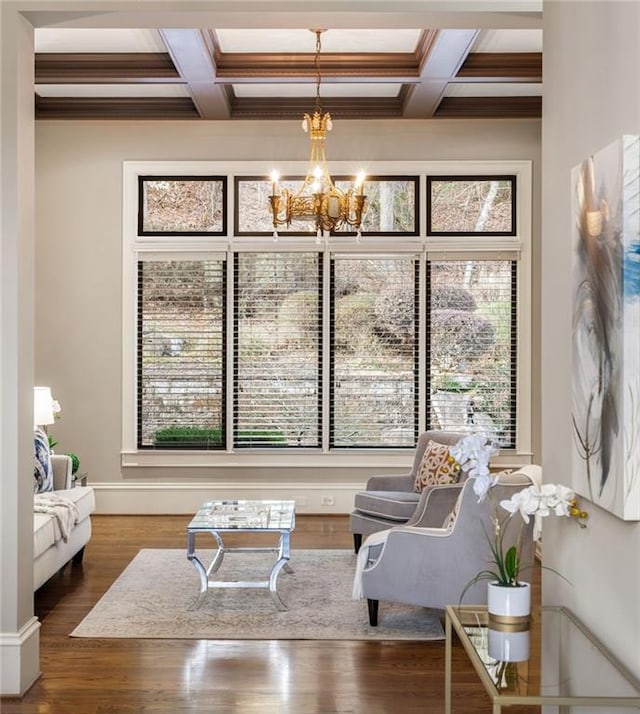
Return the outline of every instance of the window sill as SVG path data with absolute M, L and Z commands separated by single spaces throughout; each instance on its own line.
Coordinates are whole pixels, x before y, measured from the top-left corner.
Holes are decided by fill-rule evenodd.
M 319 450 L 309 450 L 292 452 L 280 450 L 253 450 L 249 452 L 239 452 L 172 450 L 153 451 L 147 450 L 121 452 L 121 467 L 126 468 L 247 468 L 255 467 L 268 468 L 327 468 L 410 469 L 413 459 L 414 449 L 355 449 L 334 450 L 326 453 Z M 531 463 L 531 454 L 505 450 L 492 461 L 492 466 L 499 469 L 514 468 Z

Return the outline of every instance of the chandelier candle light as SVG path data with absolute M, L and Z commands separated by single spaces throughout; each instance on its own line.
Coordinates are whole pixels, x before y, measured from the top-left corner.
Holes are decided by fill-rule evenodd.
M 307 174 L 300 188 L 295 192 L 279 187 L 279 174 L 275 171 L 271 173 L 272 193 L 269 200 L 273 217 L 274 237 L 277 238 L 277 227 L 281 225 L 289 226 L 293 219 L 313 221 L 318 239 L 327 233 L 343 227 L 349 227 L 357 231 L 359 237 L 363 213 L 366 203 L 366 197 L 363 192 L 365 176 L 364 172 L 359 173 L 354 186 L 343 191 L 336 187 L 329 172 L 326 161 L 325 148 L 326 133 L 332 129 L 332 122 L 330 114 L 322 111 L 320 96 L 321 77 L 320 72 L 321 35 L 324 30 L 312 30 L 316 35 L 316 49 L 314 63 L 316 74 L 316 100 L 313 114 L 305 114 L 302 123 L 302 129 L 310 135 L 310 156 Z

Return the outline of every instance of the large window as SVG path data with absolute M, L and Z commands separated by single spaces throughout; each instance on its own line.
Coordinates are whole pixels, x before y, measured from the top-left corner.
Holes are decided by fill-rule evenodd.
M 331 422 L 330 445 L 335 446 L 409 446 L 415 443 L 417 427 L 418 365 L 417 361 L 418 327 L 418 281 L 416 257 L 370 257 L 338 256 L 332 259 L 331 303 L 332 313 L 331 330 Z
M 138 390 L 137 394 L 138 422 L 138 446 L 164 448 L 221 448 L 224 444 L 224 340 L 224 309 L 225 283 L 224 260 L 140 260 L 138 267 Z
M 428 344 L 429 424 L 436 428 L 457 431 L 479 428 L 495 438 L 504 446 L 514 447 L 516 434 L 516 368 L 517 364 L 516 335 L 516 261 L 498 259 L 430 260 L 427 267 L 428 295 Z
M 414 161 L 405 175 L 380 171 L 366 183 L 371 204 L 361 242 L 351 235 L 328 236 L 323 240 L 293 232 L 274 241 L 263 201 L 265 176 L 254 165 L 237 173 L 215 164 L 199 176 L 192 165 L 127 166 L 125 252 L 125 341 L 133 348 L 125 352 L 125 451 L 145 453 L 279 454 L 311 451 L 319 454 L 414 447 L 419 432 L 428 428 L 467 431 L 481 428 L 495 437 L 503 448 L 516 450 L 529 440 L 522 402 L 528 407 L 528 372 L 529 278 L 522 251 L 529 244 L 529 168 L 525 162 L 506 162 L 474 174 L 441 166 L 418 172 Z
M 322 339 L 321 324 L 322 286 L 321 257 L 316 253 L 242 253 L 235 256 L 234 348 L 234 446 L 242 448 L 256 446 L 321 446 L 321 389 Z

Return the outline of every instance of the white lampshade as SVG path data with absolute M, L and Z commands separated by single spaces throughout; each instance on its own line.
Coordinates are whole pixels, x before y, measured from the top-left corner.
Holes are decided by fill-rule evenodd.
M 44 387 L 36 386 L 34 389 L 34 426 L 42 426 L 54 423 L 53 399 L 50 387 Z

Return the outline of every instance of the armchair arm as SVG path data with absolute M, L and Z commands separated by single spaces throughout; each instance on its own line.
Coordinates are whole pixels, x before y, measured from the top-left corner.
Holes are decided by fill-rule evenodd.
M 468 584 L 487 563 L 487 547 L 485 538 L 470 539 L 458 529 L 454 530 L 400 526 L 389 530 L 385 545 L 375 562 L 367 565 L 362 574 L 362 594 L 366 599 L 391 601 L 440 609 L 444 609 L 448 604 L 459 604 L 463 595 L 466 602 L 482 604 L 486 602 L 486 585 L 484 581 L 477 582 L 465 591 Z
M 54 490 L 59 490 L 70 489 L 72 484 L 72 461 L 70 457 L 66 455 L 51 454 L 51 462 L 53 473 L 53 480 Z
M 414 476 L 410 473 L 398 474 L 374 475 L 367 480 L 366 489 L 368 491 L 414 491 Z
M 417 506 L 413 514 L 406 524 L 408 526 L 435 528 L 442 528 L 445 519 L 453 510 L 462 489 L 463 483 L 430 486 L 424 489 Z

